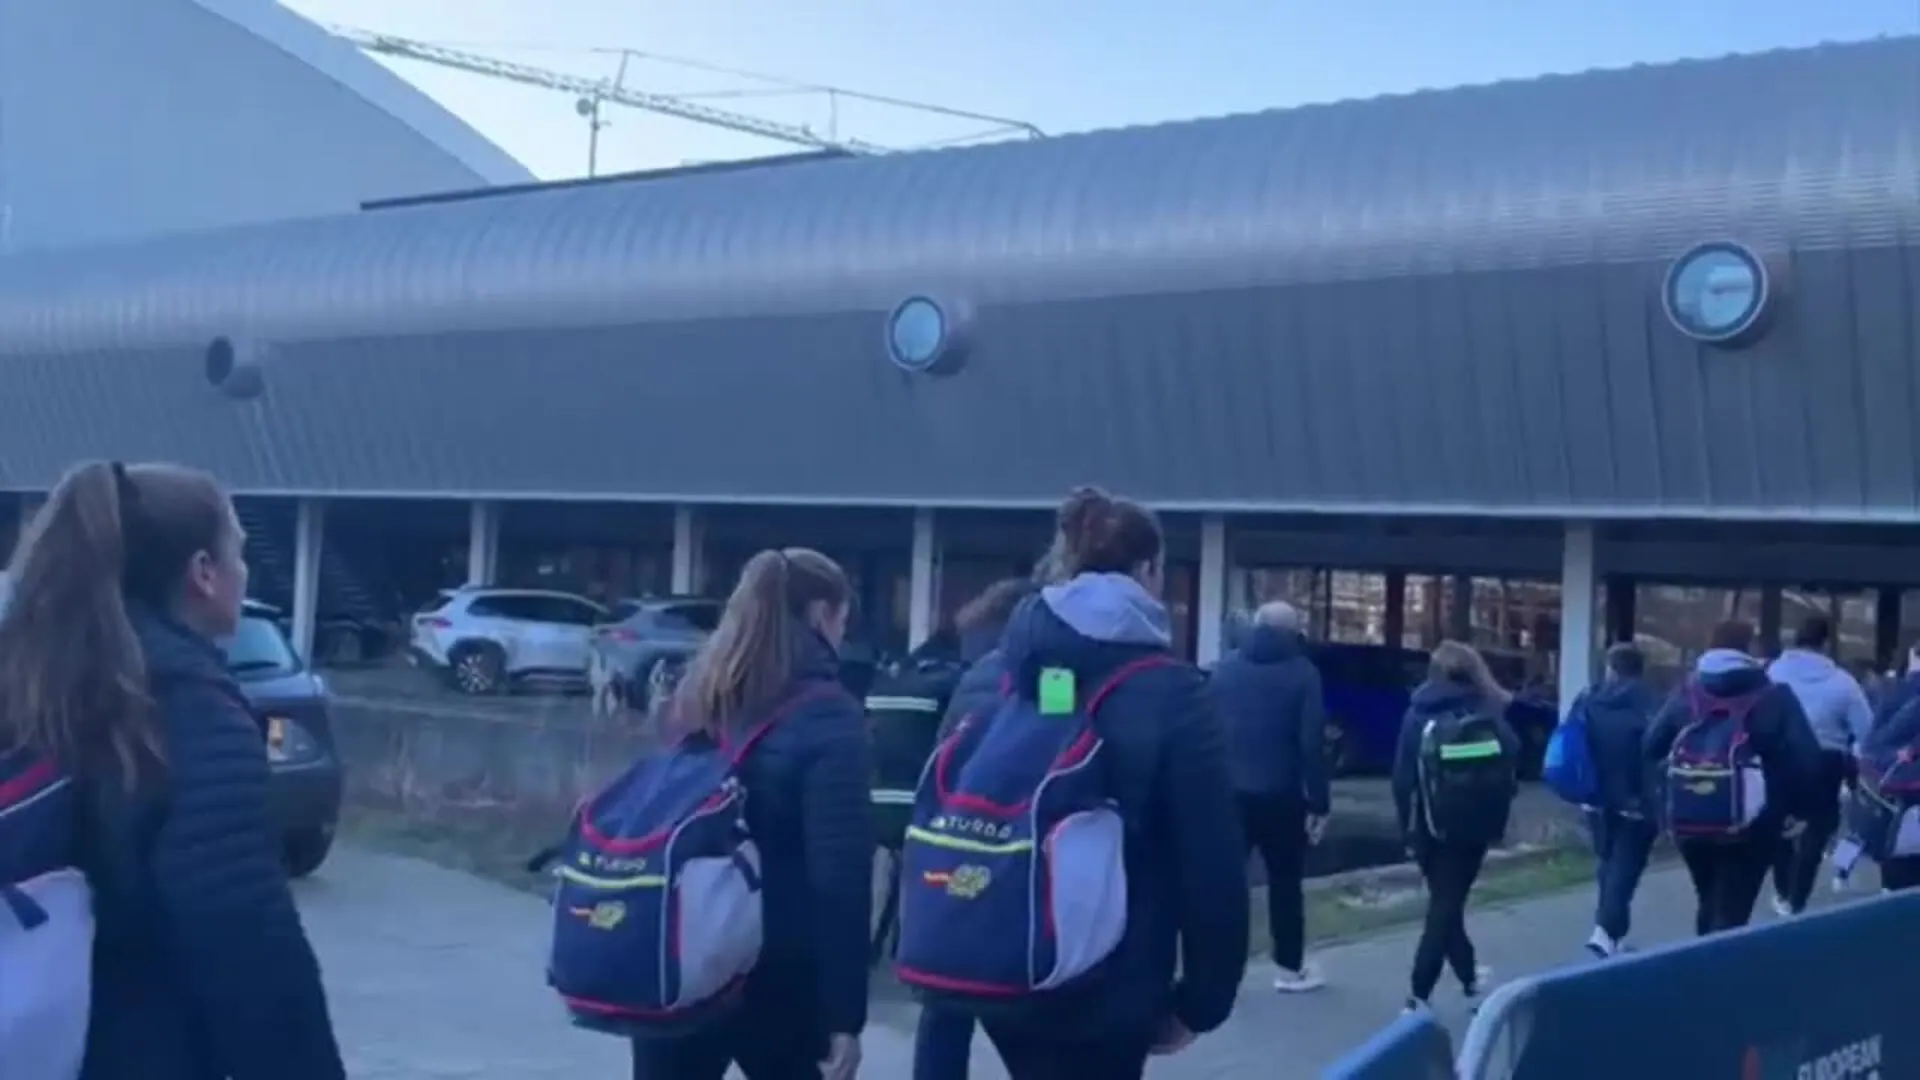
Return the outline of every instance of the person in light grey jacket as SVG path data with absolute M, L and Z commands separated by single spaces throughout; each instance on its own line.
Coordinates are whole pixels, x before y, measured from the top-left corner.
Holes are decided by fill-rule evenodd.
M 1775 910 L 1783 914 L 1797 913 L 1805 909 L 1814 886 L 1826 847 L 1839 827 L 1841 787 L 1853 777 L 1855 754 L 1873 728 L 1873 708 L 1856 678 L 1826 654 L 1832 640 L 1832 623 L 1827 617 L 1817 615 L 1806 618 L 1795 632 L 1794 643 L 1769 665 L 1768 676 L 1776 683 L 1789 687 L 1798 699 L 1820 745 L 1822 757 L 1816 816 L 1811 817 L 1798 837 L 1784 841 L 1773 868 Z

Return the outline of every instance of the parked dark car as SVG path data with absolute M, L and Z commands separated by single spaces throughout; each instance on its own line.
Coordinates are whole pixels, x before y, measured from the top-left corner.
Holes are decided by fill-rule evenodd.
M 276 608 L 249 600 L 234 636 L 220 643 L 229 668 L 260 722 L 272 772 L 271 811 L 281 833 L 286 864 L 291 877 L 305 877 L 318 869 L 329 855 L 341 809 L 343 776 L 331 729 L 329 701 L 325 683 L 295 651 Z

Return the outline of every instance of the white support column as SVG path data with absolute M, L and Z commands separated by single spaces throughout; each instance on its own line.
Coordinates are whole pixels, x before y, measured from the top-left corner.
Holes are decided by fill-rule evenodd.
M 1225 519 L 1219 514 L 1210 514 L 1202 518 L 1199 568 L 1196 586 L 1197 620 L 1198 624 L 1195 651 L 1195 662 L 1204 665 L 1217 661 L 1224 650 L 1224 638 L 1228 613 L 1226 587 L 1228 563 L 1228 549 Z
M 1595 597 L 1597 588 L 1594 529 L 1591 523 L 1569 522 L 1565 527 L 1561 581 L 1561 610 L 1559 651 L 1560 663 L 1558 689 L 1562 717 L 1579 694 L 1592 683 L 1595 634 Z
M 301 657 L 312 660 L 317 629 L 320 569 L 324 540 L 325 504 L 319 500 L 308 498 L 299 500 L 296 512 L 293 596 L 293 610 L 291 614 L 291 635 L 295 649 Z
M 916 648 L 933 636 L 937 611 L 938 551 L 937 522 L 932 508 L 918 508 L 913 515 L 909 591 L 909 647 Z
M 679 595 L 698 595 L 704 588 L 704 569 L 702 557 L 704 542 L 701 513 L 698 507 L 683 504 L 675 506 L 671 565 L 670 592 Z
M 476 500 L 470 506 L 470 528 L 467 579 L 468 585 L 489 585 L 494 583 L 497 574 L 500 525 L 500 504 L 493 502 Z

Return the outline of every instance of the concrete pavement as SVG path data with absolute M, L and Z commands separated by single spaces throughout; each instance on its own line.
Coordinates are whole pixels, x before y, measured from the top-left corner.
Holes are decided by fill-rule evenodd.
M 314 880 L 296 889 L 327 979 L 334 1016 L 351 1075 L 360 1080 L 574 1080 L 627 1075 L 624 1045 L 568 1027 L 541 977 L 547 910 L 538 898 L 413 859 L 344 848 Z M 1319 957 L 1331 984 L 1319 993 L 1283 997 L 1270 989 L 1271 969 L 1262 963 L 1250 969 L 1235 1015 L 1224 1028 L 1201 1039 L 1184 1053 L 1154 1062 L 1148 1075 L 1176 1080 L 1247 1078 L 1306 1080 L 1396 1016 L 1404 997 L 1413 934 L 1400 931 L 1324 950 Z M 1583 889 L 1471 915 L 1470 930 L 1496 980 L 1588 960 L 1581 947 L 1591 927 L 1591 894 Z M 864 1042 L 863 1075 L 885 1080 L 908 1077 L 915 1007 L 889 993 L 877 1002 Z M 1683 872 L 1671 867 L 1651 874 L 1636 905 L 1635 941 L 1656 945 L 1691 932 L 1692 903 Z M 1469 1016 L 1454 987 L 1444 984 L 1436 1002 L 1437 1014 L 1459 1035 Z M 984 1039 L 978 1043 L 972 1076 L 986 1080 L 1006 1077 Z

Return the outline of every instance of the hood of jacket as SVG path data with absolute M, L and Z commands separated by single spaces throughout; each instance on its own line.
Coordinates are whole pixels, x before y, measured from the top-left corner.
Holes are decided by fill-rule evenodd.
M 1041 668 L 1062 667 L 1073 671 L 1083 682 L 1100 680 L 1114 668 L 1147 654 L 1164 651 L 1170 644 L 1169 620 L 1165 608 L 1129 576 L 1118 574 L 1083 574 L 1065 583 L 1045 588 L 1018 607 L 1010 620 L 1001 645 L 1006 666 L 1019 693 L 1032 695 Z
M 1248 661 L 1257 664 L 1276 664 L 1285 662 L 1302 655 L 1304 651 L 1304 639 L 1298 631 L 1261 624 L 1254 626 L 1243 635 L 1239 648 L 1240 654 Z
M 1824 683 L 1853 678 L 1825 653 L 1801 649 L 1786 649 L 1767 668 L 1772 681 L 1818 689 Z
M 1609 714 L 1631 712 L 1643 714 L 1649 713 L 1658 703 L 1658 696 L 1641 678 L 1612 676 L 1607 678 L 1592 688 L 1588 695 L 1588 709 Z
M 1767 673 L 1774 682 L 1787 686 L 1797 698 L 1823 748 L 1846 750 L 1857 737 L 1863 739 L 1871 725 L 1871 714 L 1862 690 L 1853 675 L 1824 653 L 1802 649 L 1787 649 L 1768 666 Z
M 1694 680 L 1702 692 L 1717 698 L 1739 697 L 1760 690 L 1770 683 L 1766 670 L 1755 658 L 1738 649 L 1708 649 L 1696 660 Z
M 1418 686 L 1412 693 L 1409 707 L 1412 712 L 1423 717 L 1438 716 L 1466 711 L 1480 711 L 1485 705 L 1483 696 L 1475 686 L 1450 680 L 1437 680 L 1429 679 Z

